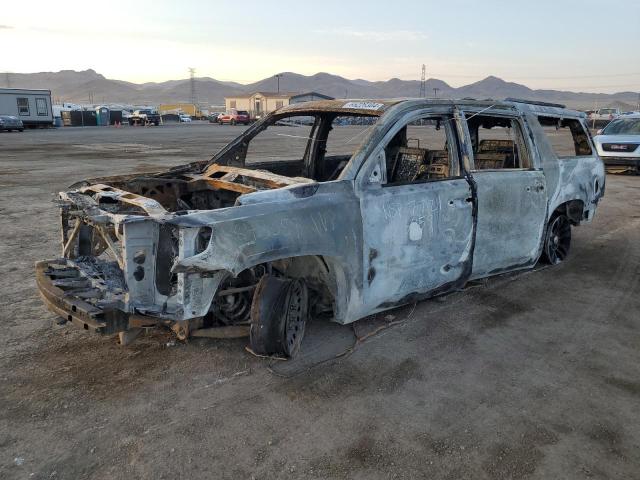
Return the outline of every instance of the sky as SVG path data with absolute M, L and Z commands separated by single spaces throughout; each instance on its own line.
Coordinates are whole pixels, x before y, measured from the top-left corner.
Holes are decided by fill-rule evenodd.
M 492 75 L 532 87 L 594 92 L 640 91 L 640 0 L 467 0 L 413 1 L 405 0 L 367 1 L 331 0 L 313 1 L 195 0 L 153 1 L 31 0 L 27 3 L 4 1 L 0 10 L 0 72 L 28 72 L 93 69 L 109 78 L 139 83 L 187 78 L 189 66 L 196 69 L 196 76 L 248 83 L 286 71 L 309 75 L 323 71 L 353 79 L 384 80 L 395 77 L 405 80 L 420 79 L 421 65 L 426 64 L 427 77 L 440 78 L 456 88 Z

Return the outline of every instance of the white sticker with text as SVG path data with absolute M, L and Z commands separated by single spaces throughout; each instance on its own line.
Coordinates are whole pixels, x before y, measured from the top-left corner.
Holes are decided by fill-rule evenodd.
M 341 107 L 347 109 L 355 109 L 374 110 L 378 110 L 385 105 L 381 103 L 367 102 L 347 102 Z

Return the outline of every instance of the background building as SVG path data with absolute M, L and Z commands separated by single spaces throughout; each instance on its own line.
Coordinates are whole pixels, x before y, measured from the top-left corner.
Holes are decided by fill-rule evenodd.
M 315 92 L 300 93 L 302 94 L 287 92 L 255 92 L 247 94 L 225 97 L 225 110 L 229 111 L 234 109 L 248 111 L 252 118 L 257 118 L 290 104 L 313 100 L 328 99 L 334 99 L 332 97 Z
M 0 114 L 7 115 L 12 115 L 20 118 L 25 126 L 53 126 L 53 114 L 50 90 L 42 90 L 11 88 L 0 88 Z

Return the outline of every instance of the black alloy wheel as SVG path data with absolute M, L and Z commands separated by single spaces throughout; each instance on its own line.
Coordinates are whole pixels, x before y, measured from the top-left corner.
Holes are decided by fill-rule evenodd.
M 543 254 L 546 262 L 553 265 L 558 264 L 565 260 L 569 253 L 571 241 L 571 225 L 567 216 L 563 214 L 557 214 L 552 217 L 547 228 Z

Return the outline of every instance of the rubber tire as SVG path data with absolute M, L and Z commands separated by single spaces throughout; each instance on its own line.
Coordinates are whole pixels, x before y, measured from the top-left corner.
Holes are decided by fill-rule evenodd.
M 545 263 L 553 265 L 558 264 L 565 260 L 569 254 L 571 241 L 571 224 L 567 216 L 562 213 L 555 213 L 549 221 L 545 232 L 545 236 L 543 248 L 542 258 Z M 559 232 L 563 234 L 559 239 L 559 242 L 554 241 L 554 234 Z M 564 244 L 562 248 L 563 253 L 557 252 L 558 246 L 561 241 Z
M 19 132 L 23 132 L 24 130 L 24 128 L 22 128 L 18 129 Z
M 304 330 L 308 316 L 308 292 L 304 280 L 283 278 L 265 275 L 260 280 L 254 294 L 251 310 L 250 342 L 251 348 L 255 353 L 263 355 L 279 355 L 287 357 L 293 357 L 298 353 L 304 334 Z M 287 341 L 287 327 L 289 318 L 288 314 L 293 305 L 291 299 L 295 291 L 302 291 L 302 300 L 298 308 L 302 320 L 297 323 L 294 338 Z

